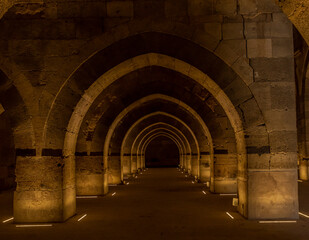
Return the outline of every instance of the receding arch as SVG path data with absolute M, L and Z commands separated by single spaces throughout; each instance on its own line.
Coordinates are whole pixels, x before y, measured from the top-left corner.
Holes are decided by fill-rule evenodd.
M 179 140 L 172 135 L 167 132 L 161 131 L 158 132 L 152 135 L 152 137 L 157 137 L 164 136 L 170 138 L 176 145 L 179 150 L 179 161 L 181 162 L 183 159 L 185 155 L 184 154 L 182 149 L 180 148 L 182 147 L 180 142 L 178 142 Z M 145 152 L 144 150 L 141 154 L 141 158 L 143 162 L 143 168 L 147 167 L 145 165 Z
M 192 153 L 192 149 L 190 145 L 189 141 L 184 134 L 179 131 L 178 129 L 173 126 L 169 124 L 164 124 L 163 126 L 165 125 L 170 128 L 173 130 L 171 130 L 165 127 L 159 127 L 160 124 L 152 124 L 154 125 L 150 127 L 155 127 L 155 128 L 146 133 L 145 136 L 143 136 L 141 135 L 146 132 L 149 128 L 144 129 L 136 138 L 132 146 L 131 150 L 131 154 L 135 152 L 137 153 L 137 155 L 141 152 L 144 140 L 151 134 L 156 131 L 160 130 L 173 131 L 177 132 L 185 141 L 185 145 L 187 146 L 186 154 L 190 153 L 191 154 Z M 190 170 L 191 170 L 191 158 L 189 158 L 187 163 L 187 169 Z M 199 152 L 198 145 L 196 145 L 197 149 L 197 153 L 199 157 Z M 142 137 L 140 140 L 138 139 L 142 136 Z M 190 165 L 189 167 L 188 165 L 189 163 Z
M 209 144 L 209 148 L 210 156 L 213 156 L 213 149 L 212 138 L 208 128 L 205 123 L 196 111 L 188 105 L 181 101 L 172 97 L 166 95 L 160 94 L 154 94 L 156 95 L 151 95 L 147 97 L 145 97 L 143 101 L 140 102 L 148 101 L 155 98 L 156 99 L 163 99 L 178 104 L 188 111 L 191 115 L 195 117 L 200 124 L 207 138 Z M 145 115 L 144 117 L 135 122 L 130 128 L 127 132 L 122 143 L 121 148 L 121 156 L 123 156 L 124 146 L 129 135 L 134 128 L 142 121 L 147 118 Z M 151 116 L 161 113 L 159 112 L 156 113 L 153 113 L 153 115 L 148 115 Z
M 171 135 L 170 137 L 168 133 L 160 132 L 152 136 L 151 140 L 150 140 L 142 151 L 140 155 L 141 160 L 143 163 L 143 168 L 146 168 L 146 151 L 150 143 L 157 138 L 162 137 L 168 138 L 169 140 L 175 144 L 178 150 L 178 156 L 179 154 L 178 161 L 178 166 L 179 166 L 183 158 L 182 153 L 178 145 L 177 144 L 176 139 L 175 141 Z
M 134 154 L 133 146 L 135 146 L 138 138 L 140 136 L 146 131 L 151 128 L 155 126 L 161 125 L 166 123 L 161 122 L 157 122 L 157 123 L 152 124 L 148 126 L 139 133 L 134 139 L 131 146 L 130 147 L 130 165 L 132 165 L 132 158 L 132 154 Z M 153 116 L 161 114 L 161 112 L 157 112 L 150 114 L 146 116 L 145 116 L 137 121 L 137 122 L 141 122 L 141 121 L 150 117 Z M 187 145 L 181 140 L 182 145 L 183 153 L 185 153 L 189 151 Z M 122 147 L 121 158 L 122 158 L 121 161 L 124 162 L 124 150 Z M 130 168 L 131 173 L 137 170 L 137 167 L 132 169 L 132 166 Z M 124 138 L 122 146 L 124 145 L 125 141 L 125 139 Z
M 148 134 L 148 136 L 144 139 L 143 147 L 145 142 L 146 142 L 153 137 L 160 135 L 169 134 L 171 136 L 176 140 L 174 141 L 178 141 L 180 145 L 180 147 L 182 147 L 186 145 L 181 138 L 177 137 L 177 135 L 172 135 L 174 134 L 170 131 L 165 130 L 167 129 L 161 128 L 163 129 L 157 129 Z M 187 160 L 187 156 L 188 156 L 188 160 L 190 160 L 191 153 L 186 151 L 187 150 L 183 150 L 182 153 L 182 160 L 183 162 Z M 141 149 L 141 155 L 145 156 L 144 155 L 146 154 L 142 151 L 145 149 Z
M 103 152 L 104 156 L 104 160 L 103 162 L 104 166 L 108 166 L 108 155 L 110 142 L 112 137 L 114 133 L 114 131 L 117 126 L 128 113 L 139 106 L 147 102 L 149 102 L 153 100 L 162 99 L 177 103 L 178 104 L 189 111 L 202 125 L 204 131 L 210 142 L 211 142 L 211 137 L 208 129 L 205 124 L 202 120 L 194 110 L 184 103 L 171 97 L 165 95 L 159 94 L 154 94 L 147 96 L 138 100 L 130 105 L 121 112 L 115 119 L 109 128 L 108 132 L 105 139 L 104 144 Z M 172 117 L 175 119 L 185 126 L 194 138 L 195 139 L 195 143 L 198 147 L 198 142 L 193 132 L 190 127 L 181 120 L 178 118 Z M 115 181 L 119 181 L 123 180 L 123 176 L 122 167 L 121 168 L 121 174 L 120 172 L 121 177 L 120 179 Z M 167 114 L 163 114 L 163 115 L 171 117 L 173 115 Z M 122 164 L 122 160 L 120 156 L 120 164 Z M 198 160 L 199 158 L 199 149 L 198 151 Z M 149 116 L 153 116 L 156 114 L 153 114 Z M 139 168 L 139 166 L 136 167 Z
M 139 106 L 144 103 L 154 100 L 158 99 L 162 99 L 177 103 L 181 106 L 188 110 L 191 114 L 195 114 L 193 116 L 197 118 L 202 125 L 203 121 L 202 120 L 194 110 L 184 103 L 178 100 L 178 101 L 174 98 L 165 95 L 159 94 L 153 94 L 140 99 L 132 104 L 130 105 L 119 114 L 115 119 L 110 127 L 105 139 L 104 144 L 103 153 L 104 151 L 104 164 L 107 164 L 108 153 L 109 143 L 110 145 L 110 140 L 116 127 L 120 121 L 121 121 L 124 116 L 135 108 Z M 211 141 L 211 137 L 208 129 L 204 123 L 202 126 L 209 141 Z M 178 121 L 182 123 L 188 129 L 192 135 L 194 135 L 193 131 L 181 120 L 180 119 L 173 116 Z M 167 116 L 172 117 L 172 115 L 160 112 L 156 112 L 158 113 L 147 115 L 148 116 L 153 116 L 157 114 L 159 114 Z M 198 144 L 196 138 L 195 137 L 195 141 L 198 146 Z M 142 120 L 148 118 L 146 117 L 141 119 L 142 122 Z M 137 121 L 137 125 L 139 122 L 141 121 Z M 133 126 L 135 126 L 134 123 Z
M 242 208 L 240 212 L 246 215 L 246 206 L 247 202 L 246 197 L 247 193 L 246 180 L 246 171 L 247 165 L 246 146 L 244 136 L 244 131 L 242 126 L 242 122 L 232 102 L 219 86 L 203 72 L 191 65 L 173 57 L 161 54 L 153 53 L 141 55 L 125 61 L 105 73 L 86 90 L 84 94 L 76 106 L 69 123 L 65 137 L 63 152 L 66 161 L 65 168 L 65 172 L 74 172 L 75 168 L 74 161 L 75 148 L 79 130 L 82 120 L 95 98 L 110 84 L 126 74 L 137 69 L 154 65 L 169 68 L 188 76 L 200 84 L 208 90 L 221 105 L 228 117 L 234 130 L 237 145 L 238 159 L 238 181 L 242 183 L 237 185 L 240 196 L 240 202 L 243 203 Z M 74 185 L 75 178 L 73 173 L 70 182 Z M 71 196 L 69 201 L 76 202 L 72 195 Z M 104 179 L 107 180 L 106 173 Z M 75 190 L 71 189 L 75 195 Z M 75 207 L 73 207 L 74 211 L 75 213 Z

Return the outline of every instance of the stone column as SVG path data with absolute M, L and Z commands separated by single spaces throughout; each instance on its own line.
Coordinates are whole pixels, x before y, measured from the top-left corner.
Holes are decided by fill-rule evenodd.
M 76 189 L 77 195 L 104 195 L 104 182 L 103 155 L 99 156 L 76 156 Z
M 199 159 L 199 155 L 195 153 L 193 155 L 192 153 L 191 160 L 192 164 L 191 165 L 191 174 L 198 179 L 199 177 L 199 166 L 200 162 Z
M 205 182 L 209 182 L 210 180 L 210 157 L 209 153 L 201 153 L 200 158 L 201 163 L 200 166 L 200 181 L 204 183 Z
M 63 189 L 63 161 L 61 157 L 39 156 L 17 156 L 16 161 L 16 179 L 17 185 L 16 190 L 14 193 L 14 222 L 59 222 L 63 221 L 67 218 L 64 214 Z M 73 204 L 73 211 L 75 212 L 74 203 Z
M 123 180 L 122 172 L 121 167 L 120 154 L 112 154 L 112 155 L 108 157 L 108 173 L 109 171 L 108 182 L 110 184 L 120 184 Z
M 131 162 L 132 160 L 131 165 L 131 173 L 134 174 L 136 173 L 137 169 L 137 158 L 136 154 L 132 154 L 131 157 Z
M 123 173 L 124 177 L 128 177 L 131 173 L 131 155 L 127 153 L 126 153 L 122 156 L 123 162 Z
M 216 150 L 214 156 L 214 175 L 211 182 L 211 191 L 217 193 L 237 193 L 237 159 L 235 154 L 228 153 L 227 150 Z

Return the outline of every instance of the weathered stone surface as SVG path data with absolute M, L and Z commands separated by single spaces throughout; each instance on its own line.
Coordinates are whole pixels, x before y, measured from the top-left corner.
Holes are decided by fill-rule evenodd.
M 216 12 L 216 13 L 224 15 L 236 15 L 237 9 L 237 1 L 235 0 L 216 0 L 218 1 L 214 1 L 214 8 Z
M 268 0 L 203 0 L 87 1 L 72 1 L 30 3 L 22 2 L 10 9 L 0 21 L 0 65 L 8 75 L 9 82 L 0 73 L 0 102 L 6 110 L 0 116 L 9 113 L 12 122 L 15 145 L 22 152 L 34 152 L 36 156 L 18 156 L 16 172 L 17 189 L 16 198 L 16 216 L 38 216 L 38 222 L 44 214 L 50 214 L 52 220 L 62 221 L 75 213 L 75 194 L 105 194 L 108 190 L 108 176 L 110 183 L 121 183 L 122 173 L 133 173 L 143 166 L 143 156 L 132 156 L 132 167 L 130 155 L 125 156 L 122 170 L 119 154 L 110 156 L 109 173 L 102 169 L 102 156 L 78 156 L 76 163 L 77 189 L 75 189 L 75 166 L 74 155 L 76 147 L 88 154 L 93 150 L 101 153 L 106 130 L 119 112 L 135 100 L 156 92 L 160 92 L 184 100 L 198 112 L 206 122 L 216 149 L 226 149 L 232 155 L 239 153 L 239 160 L 248 157 L 248 167 L 254 169 L 295 169 L 296 147 L 296 127 L 294 93 L 293 45 L 292 25 L 273 2 Z M 233 163 L 223 160 L 217 165 L 216 174 L 221 178 L 212 183 L 217 191 L 235 192 L 237 163 L 233 157 Z M 191 156 L 185 152 L 181 163 L 194 175 L 201 174 L 201 179 L 209 179 L 213 170 L 205 159 L 197 161 L 194 149 Z M 246 216 L 246 204 L 252 204 L 268 197 L 273 185 L 254 200 L 251 192 L 247 195 L 246 179 L 240 179 L 239 186 L 240 212 Z M 180 73 L 168 75 L 156 75 L 147 82 L 138 71 L 138 67 L 149 66 L 145 62 L 153 64 L 161 63 L 172 72 L 176 70 L 187 76 L 179 77 Z M 197 123 L 180 114 L 183 119 L 191 126 L 199 142 L 200 152 L 207 151 L 200 129 L 194 127 Z M 159 110 L 172 111 L 173 107 L 159 102 L 141 110 L 136 116 L 141 117 L 145 112 Z M 19 101 L 6 101 L 8 95 L 1 94 L 12 84 L 20 95 Z M 117 77 L 129 69 L 134 76 L 124 83 Z M 0 163 L 0 168 L 6 182 L 10 177 L 9 167 Z M 107 85 L 109 79 L 117 79 L 114 88 L 108 88 L 99 95 L 101 87 Z M 194 78 L 211 90 L 216 86 L 216 99 L 205 89 L 190 78 Z M 141 62 L 130 59 L 150 52 L 162 54 L 145 57 Z M 61 205 L 55 206 L 41 194 L 45 191 Z M 265 176 L 249 176 L 256 185 Z M 0 17 L 10 4 L 6 0 L 4 8 L 0 5 Z M 29 204 L 34 208 L 25 213 L 22 204 Z M 262 218 L 268 217 L 268 210 L 255 214 Z M 34 202 L 47 206 L 43 210 L 34 207 Z M 89 87 L 99 78 L 94 91 L 89 91 Z M 157 72 L 163 72 L 163 67 L 150 66 Z M 95 113 L 97 120 L 90 119 L 90 112 Z M 246 167 L 238 172 L 246 177 Z M 281 199 L 272 199 L 275 205 L 280 203 Z M 134 123 L 133 117 L 123 125 Z M 93 140 L 90 144 L 85 139 L 92 136 Z M 49 152 L 60 156 L 44 156 Z M 118 139 L 111 147 L 117 149 Z M 61 166 L 65 161 L 63 169 L 57 166 L 58 160 Z M 192 148 L 197 146 L 189 139 Z M 86 129 L 92 128 L 92 135 Z M 60 158 L 63 151 L 66 158 Z M 121 65 L 116 71 L 110 70 Z M 62 195 L 62 200 L 58 198 L 58 193 Z M 215 82 L 210 83 L 208 76 Z M 63 218 L 56 218 L 61 213 Z M 67 136 L 70 140 L 65 142 Z
M 108 18 L 109 17 L 133 17 L 134 12 L 133 7 L 133 2 L 131 1 L 110 1 L 112 2 L 107 2 L 106 9 Z
M 247 47 L 248 57 L 251 58 L 261 58 L 265 57 L 266 58 L 270 58 L 273 56 L 273 52 L 272 47 L 273 47 L 271 39 L 249 39 L 247 42 Z
M 216 38 L 216 39 L 220 39 L 222 38 L 222 34 L 221 23 L 205 23 L 204 26 L 204 30 L 212 36 Z
M 104 194 L 103 177 L 103 156 L 76 156 L 76 191 L 77 195 L 102 195 Z
M 241 23 L 224 23 L 223 25 L 222 23 L 222 28 L 223 38 L 224 40 L 229 39 L 243 39 L 244 37 L 243 28 L 243 24 Z
M 195 17 L 196 16 L 211 15 L 211 14 L 213 10 L 213 5 L 212 0 L 188 0 L 188 10 L 189 16 L 191 16 Z
M 248 176 L 248 219 L 298 219 L 298 203 L 297 180 L 297 172 L 293 169 L 294 170 L 282 171 L 249 171 Z
M 293 82 L 294 80 L 293 63 L 293 58 L 254 58 L 250 60 L 250 65 L 253 67 L 254 71 L 254 77 L 255 81 L 262 81 L 266 82 L 273 81 L 289 81 Z

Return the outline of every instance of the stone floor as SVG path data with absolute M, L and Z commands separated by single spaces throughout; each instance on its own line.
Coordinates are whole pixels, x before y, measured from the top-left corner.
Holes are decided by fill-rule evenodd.
M 262 224 L 257 221 L 249 221 L 242 218 L 231 204 L 233 196 L 221 196 L 209 193 L 205 185 L 192 182 L 193 179 L 173 168 L 151 169 L 145 171 L 136 178 L 129 180 L 129 185 L 111 187 L 110 192 L 107 196 L 90 199 L 77 199 L 77 215 L 64 223 L 55 223 L 50 227 L 41 227 L 21 228 L 10 222 L 2 223 L 2 221 L 12 216 L 12 208 L 7 206 L 12 204 L 12 192 L 5 192 L 0 194 L 0 239 L 12 240 L 23 239 L 64 239 L 68 240 L 73 239 L 130 239 L 141 240 L 175 239 L 179 240 L 184 239 L 192 240 L 197 239 L 265 239 L 296 240 L 309 239 L 309 219 L 302 217 L 296 223 L 272 224 Z M 309 215 L 309 182 L 303 182 L 299 184 L 300 200 L 300 211 Z M 230 213 L 234 218 L 233 220 L 225 212 Z M 81 221 L 77 220 L 87 214 Z

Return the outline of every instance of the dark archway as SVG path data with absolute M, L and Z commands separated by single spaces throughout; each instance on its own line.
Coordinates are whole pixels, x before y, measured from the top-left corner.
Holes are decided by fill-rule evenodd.
M 159 136 L 151 141 L 147 147 L 146 149 L 145 160 L 146 166 L 147 168 L 162 167 L 177 167 L 179 164 L 179 150 L 175 143 L 170 139 L 164 136 Z

